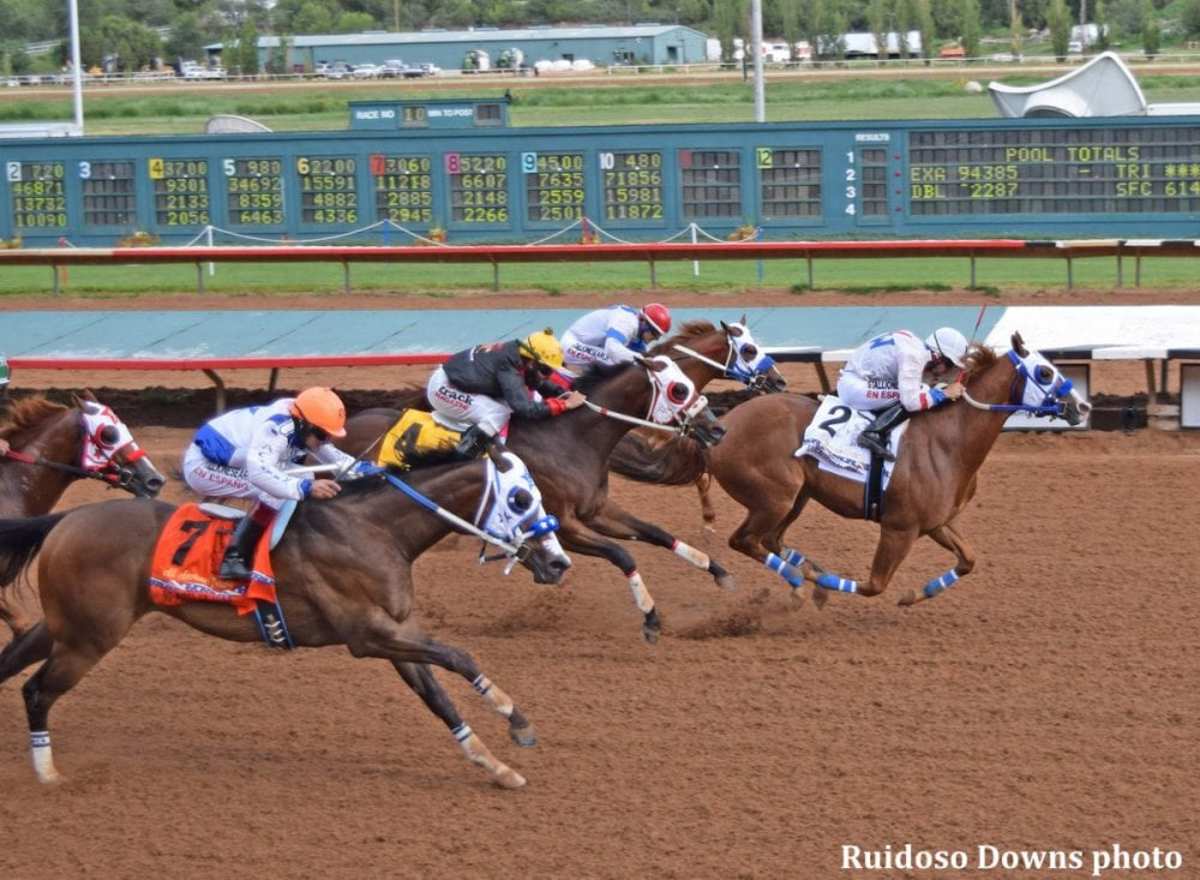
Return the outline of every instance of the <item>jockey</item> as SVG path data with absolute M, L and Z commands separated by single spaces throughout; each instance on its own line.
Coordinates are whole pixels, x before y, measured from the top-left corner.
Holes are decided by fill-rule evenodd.
M 562 342 L 565 364 L 571 369 L 596 364 L 603 366 L 629 363 L 638 355 L 646 354 L 647 346 L 665 335 L 671 329 L 671 314 L 666 306 L 652 302 L 640 310 L 624 305 L 616 305 L 593 311 L 576 320 L 564 334 Z
M 357 460 L 331 445 L 329 437 L 345 437 L 345 407 L 337 395 L 329 388 L 315 387 L 303 391 L 295 398 L 284 398 L 267 405 L 232 410 L 211 420 L 199 429 L 183 458 L 183 472 L 186 485 L 202 496 L 252 498 L 257 502 L 237 526 L 219 569 L 219 577 L 228 580 L 248 580 L 256 544 L 274 515 L 287 499 L 332 499 L 342 489 L 336 479 L 316 479 L 284 473 L 283 467 L 300 463 L 310 452 L 319 461 L 345 470 Z
M 465 458 L 476 458 L 498 434 L 502 436 L 513 413 L 524 419 L 545 419 L 578 407 L 586 401 L 584 395 L 573 391 L 563 396 L 563 388 L 548 380 L 563 364 L 562 346 L 547 328 L 520 340 L 476 346 L 455 354 L 433 373 L 427 385 L 427 398 L 432 407 L 434 420 L 446 427 L 459 431 L 463 423 L 470 424 L 456 448 L 456 453 Z M 534 390 L 544 396 L 543 401 L 533 398 Z
M 955 328 L 943 327 L 934 331 L 923 342 L 911 332 L 902 330 L 877 336 L 856 349 L 840 373 L 836 394 L 847 405 L 856 409 L 879 411 L 872 424 L 860 433 L 857 443 L 887 460 L 894 460 L 887 447 L 886 433 L 908 418 L 910 413 L 934 408 L 962 396 L 963 388 L 957 380 L 944 387 L 924 384 L 927 369 L 936 381 L 946 378 L 956 369 L 963 369 L 968 344 L 966 338 Z

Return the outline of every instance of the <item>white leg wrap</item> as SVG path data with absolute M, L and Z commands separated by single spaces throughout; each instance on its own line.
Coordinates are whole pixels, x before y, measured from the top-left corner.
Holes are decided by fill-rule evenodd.
M 32 764 L 39 781 L 43 783 L 51 783 L 58 782 L 61 778 L 54 765 L 49 733 L 45 731 L 31 731 L 30 735 Z
M 472 683 L 473 687 L 488 703 L 495 712 L 509 719 L 512 715 L 514 710 L 514 703 L 502 690 L 497 687 L 484 675 L 480 674 Z
M 654 607 L 654 603 L 639 573 L 635 571 L 629 578 L 629 586 L 635 603 L 639 609 L 645 614 L 649 613 Z
M 694 548 L 687 544 L 677 540 L 672 548 L 674 553 L 700 569 L 708 570 L 710 565 L 710 559 L 708 555 Z

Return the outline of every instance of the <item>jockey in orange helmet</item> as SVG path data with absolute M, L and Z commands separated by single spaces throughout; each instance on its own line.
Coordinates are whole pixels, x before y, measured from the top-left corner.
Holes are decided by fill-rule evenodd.
M 248 563 L 266 526 L 286 499 L 329 499 L 339 494 L 341 486 L 335 479 L 317 479 L 285 473 L 284 467 L 301 463 L 310 452 L 319 462 L 333 465 L 335 470 L 347 470 L 356 460 L 332 445 L 330 438 L 345 437 L 345 409 L 339 397 L 329 388 L 313 387 L 294 398 L 283 398 L 269 405 L 236 409 L 214 418 L 201 427 L 184 455 L 183 473 L 186 484 L 203 497 L 253 498 L 256 502 L 249 514 L 239 522 L 218 574 L 227 580 L 244 580 L 250 576 Z
M 650 303 L 640 310 L 626 305 L 617 305 L 593 311 L 576 320 L 563 335 L 564 361 L 568 368 L 579 369 L 593 364 L 603 366 L 629 363 L 638 355 L 645 354 L 648 347 L 670 331 L 672 321 L 669 309 L 662 304 Z

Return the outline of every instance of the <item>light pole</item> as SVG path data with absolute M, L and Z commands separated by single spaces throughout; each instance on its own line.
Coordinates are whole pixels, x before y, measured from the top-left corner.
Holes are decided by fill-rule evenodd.
M 83 103 L 82 96 L 82 75 L 78 7 L 77 0 L 69 0 L 70 35 L 73 72 L 73 93 L 74 121 L 80 136 L 84 133 Z
M 764 76 L 762 49 L 762 0 L 751 0 L 751 49 L 754 61 L 754 98 L 755 122 L 765 122 L 765 99 Z

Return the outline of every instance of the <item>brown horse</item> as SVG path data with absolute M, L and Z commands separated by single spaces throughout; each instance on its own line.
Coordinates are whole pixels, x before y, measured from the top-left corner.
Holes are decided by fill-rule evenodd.
M 536 744 L 531 724 L 506 695 L 485 677 L 470 654 L 426 637 L 410 618 L 414 605 L 412 562 L 450 530 L 446 521 L 389 484 L 385 476 L 350 482 L 334 500 L 301 503 L 272 557 L 278 584 L 278 597 L 294 643 L 301 648 L 345 644 L 354 656 L 389 659 L 405 682 L 450 729 L 469 759 L 485 769 L 498 786 L 513 788 L 524 784 L 524 778 L 495 758 L 460 717 L 428 666 L 440 666 L 466 678 L 496 712 L 508 719 L 511 737 L 522 747 Z M 18 637 L 0 655 L 0 683 L 39 660 L 47 661 L 23 686 L 36 773 L 43 782 L 58 781 L 49 746 L 48 715 L 52 705 L 123 639 L 135 622 L 150 611 L 165 613 L 211 635 L 237 642 L 256 642 L 260 636 L 253 616 L 238 616 L 228 607 L 194 602 L 171 608 L 151 605 L 147 584 L 150 562 L 159 535 L 174 507 L 150 500 L 114 500 L 34 519 L 0 520 L 0 576 L 10 580 L 26 569 L 40 550 L 37 575 L 46 620 Z M 413 475 L 407 484 L 449 513 L 470 521 L 488 484 L 487 460 L 431 468 Z M 507 526 L 504 538 L 540 583 L 559 583 L 569 563 L 551 536 L 522 532 L 521 521 Z M 532 509 L 535 496 L 522 501 L 521 490 L 502 494 L 514 511 Z M 514 456 L 503 456 L 504 468 L 520 467 L 519 480 L 529 474 Z
M 12 450 L 8 457 L 0 456 L 0 518 L 14 518 L 38 516 L 50 512 L 72 482 L 86 478 L 97 479 L 141 497 L 155 497 L 165 481 L 133 439 L 127 427 L 88 391 L 81 397 L 74 397 L 70 408 L 36 396 L 14 401 L 0 427 L 0 437 L 8 441 Z M 21 583 L 0 591 L 0 617 L 17 635 L 27 629 L 40 618 L 34 603 Z
M 608 538 L 641 541 L 670 550 L 698 568 L 708 571 L 721 588 L 732 589 L 734 580 L 720 564 L 661 529 L 626 512 L 608 496 L 608 456 L 633 425 L 583 406 L 557 418 L 539 422 L 512 421 L 506 444 L 526 461 L 545 495 L 547 509 L 561 521 L 560 539 L 569 551 L 605 559 L 620 569 L 627 580 L 634 602 L 643 615 L 642 632 L 646 641 L 655 642 L 661 633 L 661 619 L 632 554 Z M 763 358 L 742 324 L 721 324 L 720 330 L 704 320 L 685 323 L 680 333 L 655 346 L 654 352 L 671 358 L 698 391 L 717 377 L 739 370 L 751 376 L 767 376 L 772 388 L 782 381 L 770 361 Z M 608 373 L 596 371 L 585 374 L 575 386 L 587 394 L 590 402 L 613 413 L 642 416 L 650 407 L 653 390 L 642 367 L 633 365 Z M 399 410 L 378 408 L 361 412 L 347 421 L 347 437 L 338 444 L 351 454 L 362 455 L 400 418 Z M 721 438 L 707 426 L 715 420 L 708 410 L 697 432 L 707 446 Z M 410 393 L 404 403 L 425 409 L 422 393 Z
M 976 554 L 958 532 L 954 522 L 975 493 L 977 473 L 1008 417 L 1015 410 L 1062 417 L 1075 426 L 1091 408 L 1044 357 L 1025 348 L 1018 333 L 1012 336 L 1013 350 L 1001 358 L 983 346 L 972 346 L 967 359 L 964 401 L 912 418 L 886 491 L 880 538 L 868 580 L 864 585 L 830 574 L 798 551 L 783 546 L 784 535 L 811 497 L 845 518 L 863 518 L 863 485 L 818 467 L 814 458 L 793 455 L 819 406 L 812 398 L 782 395 L 754 398 L 736 407 L 721 419 L 727 433 L 722 445 L 707 451 L 681 440 L 658 447 L 625 443 L 609 461 L 615 472 L 639 481 L 673 485 L 691 484 L 706 471 L 747 510 L 747 516 L 729 540 L 730 546 L 758 561 L 787 581 L 797 597 L 805 579 L 815 582 L 817 604 L 824 604 L 824 589 L 873 596 L 883 592 L 918 537 L 926 535 L 957 556 L 956 566 L 928 583 L 922 593 L 908 592 L 900 602 L 906 606 L 934 597 L 974 568 Z

